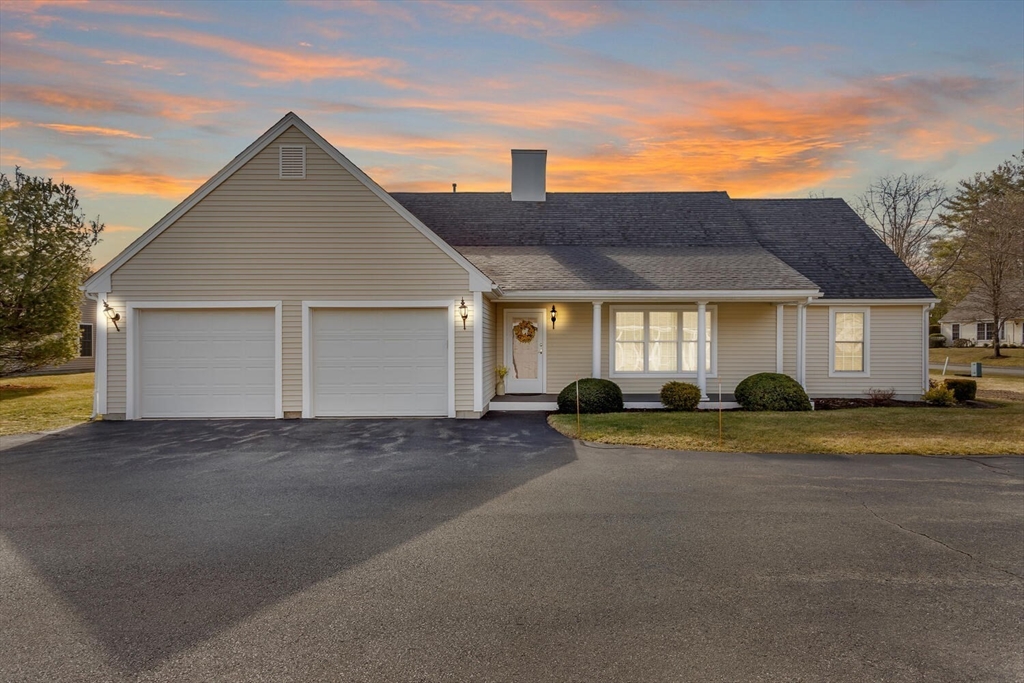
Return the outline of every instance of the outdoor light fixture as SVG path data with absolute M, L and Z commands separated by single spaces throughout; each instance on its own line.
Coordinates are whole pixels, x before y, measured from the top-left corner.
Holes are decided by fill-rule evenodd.
M 107 317 L 114 325 L 116 330 L 119 331 L 118 322 L 121 318 L 120 314 L 115 311 L 109 304 L 107 301 L 103 301 L 103 312 Z
M 466 329 L 466 323 L 468 316 L 468 308 L 466 303 L 463 297 L 459 306 L 458 311 L 463 323 L 464 329 Z
M 556 328 L 555 327 L 557 312 L 555 305 L 552 305 L 550 313 L 550 316 L 552 324 L 552 329 Z

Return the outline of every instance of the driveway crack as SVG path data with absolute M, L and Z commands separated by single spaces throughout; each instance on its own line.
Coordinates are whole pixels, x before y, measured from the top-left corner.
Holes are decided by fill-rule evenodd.
M 983 561 L 977 558 L 970 553 L 950 545 L 940 540 L 922 532 L 911 529 L 884 517 L 875 512 L 868 504 L 861 502 L 862 506 L 878 520 L 896 527 L 906 532 L 922 537 L 956 553 L 963 555 L 969 558 L 973 561 L 989 568 L 1006 574 L 1020 581 L 1024 581 L 1024 577 L 1013 572 Z

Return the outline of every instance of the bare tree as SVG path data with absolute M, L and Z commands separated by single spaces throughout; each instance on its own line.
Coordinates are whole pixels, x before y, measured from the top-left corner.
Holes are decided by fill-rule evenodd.
M 888 174 L 872 182 L 864 193 L 856 197 L 854 209 L 904 263 L 920 276 L 926 275 L 928 265 L 930 244 L 941 234 L 942 227 L 938 220 L 938 212 L 947 198 L 945 187 L 937 180 L 928 176 L 903 174 L 893 176 Z

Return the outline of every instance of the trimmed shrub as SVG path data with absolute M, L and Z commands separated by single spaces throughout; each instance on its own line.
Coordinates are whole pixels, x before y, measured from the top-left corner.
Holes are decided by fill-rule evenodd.
M 944 380 L 945 387 L 952 391 L 956 402 L 961 403 L 976 400 L 977 384 L 976 380 L 957 378 L 950 378 Z
M 938 324 L 929 324 L 929 334 L 941 334 L 941 326 Z
M 688 383 L 676 381 L 665 383 L 660 392 L 661 403 L 669 410 L 678 411 L 695 411 L 701 399 L 701 392 L 698 386 Z
M 929 337 L 929 348 L 941 348 L 945 346 L 946 340 L 944 335 L 940 334 L 930 334 Z
M 745 411 L 810 411 L 811 405 L 808 396 L 800 384 L 787 375 L 774 373 L 760 373 L 745 378 L 735 389 L 735 397 Z
M 930 389 L 922 396 L 923 400 L 932 406 L 943 407 L 952 406 L 955 402 L 954 392 L 945 386 L 938 386 Z
M 621 412 L 624 408 L 622 391 L 619 386 L 610 380 L 593 378 L 579 379 L 579 409 L 581 413 L 593 414 L 598 413 Z M 557 400 L 559 411 L 563 413 L 575 413 L 577 409 L 577 401 L 576 382 L 572 382 L 559 393 Z
M 955 340 L 952 345 L 955 348 L 970 348 L 975 346 L 975 344 L 972 340 L 964 338 L 960 338 L 962 339 Z

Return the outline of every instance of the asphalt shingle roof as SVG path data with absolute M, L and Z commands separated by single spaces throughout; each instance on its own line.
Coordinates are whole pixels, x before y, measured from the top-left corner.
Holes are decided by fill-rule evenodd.
M 740 199 L 732 201 L 750 225 L 759 242 L 781 260 L 816 283 L 827 298 L 933 298 L 933 294 L 842 199 Z
M 724 192 L 664 192 L 660 193 L 548 193 L 545 202 L 512 202 L 510 193 L 391 193 L 395 199 L 502 287 L 511 290 L 672 290 L 821 289 L 826 298 L 929 298 L 934 296 L 842 200 L 733 200 Z
M 795 289 L 814 290 L 816 285 L 762 249 L 755 247 L 709 247 L 663 248 L 558 246 L 496 247 L 473 247 L 460 247 L 464 256 L 508 291 L 525 290 L 746 290 L 756 289 L 787 290 Z

